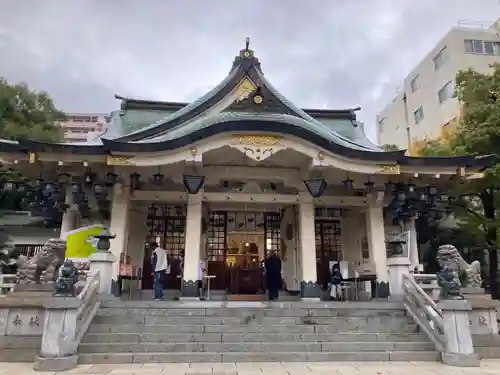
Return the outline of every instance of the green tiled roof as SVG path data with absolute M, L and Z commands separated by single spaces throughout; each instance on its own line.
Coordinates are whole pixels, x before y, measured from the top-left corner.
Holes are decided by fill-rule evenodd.
M 314 123 L 291 115 L 268 113 L 224 112 L 218 113 L 208 117 L 204 117 L 187 123 L 174 129 L 159 135 L 155 138 L 139 141 L 136 143 L 146 143 L 159 142 L 179 138 L 196 131 L 210 126 L 219 123 L 231 121 L 244 121 L 250 119 L 254 120 L 282 122 L 304 128 L 321 136 L 331 141 L 351 148 L 369 151 L 369 147 L 364 147 L 339 136 L 336 132 L 330 129 L 326 126 L 316 121 Z

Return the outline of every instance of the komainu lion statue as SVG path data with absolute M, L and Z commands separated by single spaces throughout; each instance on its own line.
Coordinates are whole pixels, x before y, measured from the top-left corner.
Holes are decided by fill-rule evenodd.
M 21 285 L 28 284 L 51 284 L 55 282 L 59 275 L 59 270 L 65 259 L 66 245 L 66 240 L 55 239 L 49 239 L 39 252 L 31 259 L 22 256 L 18 259 L 17 266 L 16 283 Z
M 479 261 L 474 261 L 469 265 L 462 257 L 457 249 L 452 245 L 443 245 L 439 247 L 437 255 L 437 261 L 441 268 L 445 267 L 453 269 L 461 276 L 463 275 L 463 287 L 480 288 L 482 284 L 481 270 Z

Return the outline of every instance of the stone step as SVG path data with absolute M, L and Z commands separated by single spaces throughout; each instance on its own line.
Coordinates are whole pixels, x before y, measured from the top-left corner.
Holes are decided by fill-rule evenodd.
M 79 345 L 79 353 L 150 353 L 173 352 L 212 352 L 216 353 L 233 352 L 252 352 L 263 353 L 272 352 L 276 353 L 299 352 L 347 352 L 396 351 L 431 351 L 435 349 L 433 343 L 429 342 L 382 342 L 326 342 L 322 343 L 300 342 L 283 342 L 275 343 L 263 342 L 227 343 L 213 342 L 209 343 L 191 342 L 182 343 L 178 342 L 172 343 L 153 343 L 149 342 L 145 343 L 84 343 Z
M 221 308 L 166 308 L 148 307 L 138 308 L 134 307 L 100 308 L 96 315 L 101 316 L 123 317 L 132 318 L 138 316 L 179 317 L 177 318 L 190 317 L 239 318 L 251 316 L 252 317 L 294 317 L 298 318 L 303 317 L 376 317 L 380 316 L 385 317 L 403 317 L 407 315 L 404 309 L 350 309 L 333 307 L 323 308 L 289 308 L 277 306 L 270 308 L 253 308 L 249 307 Z
M 342 327 L 353 330 L 362 329 L 365 327 L 375 327 L 375 333 L 379 329 L 400 330 L 404 331 L 406 326 L 412 322 L 411 318 L 402 316 L 400 317 L 378 316 L 358 317 L 269 317 L 255 316 L 251 315 L 239 318 L 235 317 L 220 318 L 212 317 L 200 317 L 196 316 L 188 317 L 168 317 L 149 315 L 144 315 L 122 316 L 107 316 L 97 315 L 91 323 L 96 324 L 115 325 L 128 324 L 163 325 L 189 325 L 194 326 L 198 325 L 211 326 L 216 325 L 233 326 L 244 325 L 242 326 L 261 325 L 271 326 L 282 325 L 321 325 L 337 327 Z
M 226 333 L 222 334 L 212 333 L 87 333 L 83 339 L 82 343 L 160 343 L 193 342 L 206 343 L 215 342 L 228 343 L 251 342 L 320 342 L 385 342 L 423 342 L 428 341 L 424 335 L 416 334 L 393 334 L 373 333 L 369 334 L 361 333 L 339 333 L 335 334 L 307 333 Z
M 220 323 L 201 325 L 203 324 L 188 324 L 185 320 L 183 323 L 175 324 L 162 323 L 154 324 L 96 324 L 94 321 L 89 328 L 89 333 L 195 333 L 351 333 L 355 332 L 364 333 L 391 333 L 396 334 L 419 333 L 418 326 L 414 323 L 405 322 L 400 324 L 389 323 L 385 324 L 355 324 L 355 322 L 351 322 L 332 324 L 286 324 L 282 323 L 250 324 L 245 325 L 239 324 L 224 325 Z
M 79 364 L 111 364 L 134 363 L 180 363 L 189 362 L 193 363 L 250 362 L 316 362 L 339 361 L 345 362 L 358 361 L 383 362 L 388 361 L 438 361 L 440 357 L 439 353 L 432 351 L 383 351 L 361 352 L 357 351 L 351 352 L 343 351 L 345 352 L 289 352 L 285 353 L 275 352 L 260 353 L 242 352 L 226 352 L 220 353 L 198 352 L 177 352 L 165 353 L 166 352 L 147 353 L 80 353 L 79 358 Z

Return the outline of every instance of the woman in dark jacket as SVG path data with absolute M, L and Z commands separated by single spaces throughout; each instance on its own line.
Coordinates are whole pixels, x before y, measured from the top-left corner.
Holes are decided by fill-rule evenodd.
M 276 252 L 277 251 L 270 251 L 265 261 L 266 282 L 268 294 L 269 301 L 273 301 L 278 299 L 279 293 L 281 286 L 281 261 Z

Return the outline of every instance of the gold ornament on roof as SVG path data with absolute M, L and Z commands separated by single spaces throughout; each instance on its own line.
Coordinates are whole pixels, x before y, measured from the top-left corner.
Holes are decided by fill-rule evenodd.
M 111 155 L 107 156 L 107 165 L 115 165 L 119 166 L 124 165 L 128 165 L 132 164 L 128 161 L 133 157 L 131 156 L 120 156 Z
M 392 165 L 379 165 L 379 173 L 384 174 L 400 175 L 400 168 L 399 164 L 394 164 Z
M 253 100 L 255 104 L 261 104 L 263 101 L 263 97 L 261 95 L 258 95 L 254 96 Z
M 273 146 L 278 144 L 279 142 L 279 137 L 275 136 L 253 135 L 244 135 L 242 136 L 238 136 L 239 141 L 240 145 L 253 146 Z

